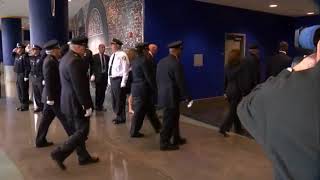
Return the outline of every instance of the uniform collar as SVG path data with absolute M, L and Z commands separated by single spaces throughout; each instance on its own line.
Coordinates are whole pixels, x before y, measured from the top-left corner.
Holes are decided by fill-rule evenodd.
M 279 53 L 283 53 L 283 54 L 287 55 L 287 52 L 285 51 L 281 51 L 280 49 Z

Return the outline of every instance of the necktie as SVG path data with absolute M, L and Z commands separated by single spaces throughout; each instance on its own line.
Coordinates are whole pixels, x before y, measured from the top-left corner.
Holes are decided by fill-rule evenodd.
M 105 68 L 106 70 L 105 65 L 105 59 L 103 54 L 101 54 L 101 62 L 102 68 L 102 72 L 105 72 Z
M 112 69 L 115 57 L 116 54 L 114 53 L 111 63 L 111 65 L 110 65 L 108 74 L 111 78 L 112 76 Z

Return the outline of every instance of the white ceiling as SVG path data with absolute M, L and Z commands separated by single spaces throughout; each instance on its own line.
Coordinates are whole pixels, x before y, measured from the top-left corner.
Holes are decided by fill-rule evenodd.
M 235 7 L 239 8 L 248 9 L 252 10 L 265 12 L 275 14 L 287 16 L 297 17 L 302 16 L 306 16 L 308 12 L 314 12 L 318 15 L 318 9 L 314 2 L 314 0 L 198 0 L 198 1 L 216 4 Z M 270 8 L 269 5 L 271 4 L 276 4 L 279 6 L 276 8 Z
M 29 5 L 28 0 L 0 0 L 0 17 L 23 17 L 23 26 L 24 28 L 28 28 L 28 22 L 27 18 L 29 13 Z M 90 0 L 71 0 L 73 1 L 69 2 L 69 18 L 72 18 L 82 6 L 86 4 Z M 67 1 L 69 0 L 64 0 Z

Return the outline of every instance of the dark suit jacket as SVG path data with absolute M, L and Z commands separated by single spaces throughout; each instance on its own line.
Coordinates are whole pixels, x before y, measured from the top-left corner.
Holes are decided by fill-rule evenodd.
M 61 87 L 61 108 L 62 112 L 68 116 L 76 117 L 75 116 L 81 117 L 85 114 L 85 110 L 93 107 L 92 100 L 90 94 L 89 85 L 89 81 L 88 77 L 86 73 L 87 64 L 84 59 L 77 54 L 70 50 L 61 60 L 59 68 L 60 69 Z
M 320 97 L 320 63 L 315 68 L 299 72 L 295 72 L 291 73 L 285 69 L 276 77 L 271 77 L 264 83 L 259 85 L 246 97 L 242 101 L 238 107 L 238 116 L 245 127 L 257 141 L 263 147 L 273 164 L 276 180 L 320 180 L 320 174 L 319 168 L 320 160 L 320 105 L 319 101 Z
M 61 87 L 59 73 L 59 62 L 54 56 L 48 55 L 44 60 L 43 64 L 43 68 L 42 73 L 43 71 L 43 76 L 45 83 L 45 84 L 42 95 L 42 100 L 45 104 L 47 100 L 51 101 L 55 101 L 55 103 L 59 103 L 60 101 Z
M 226 65 L 224 75 L 225 73 L 225 92 L 228 98 L 235 99 L 240 99 L 244 93 L 243 80 L 243 71 L 241 65 L 239 64 L 240 65 L 232 66 L 227 66 Z
M 145 96 L 145 95 L 149 96 L 154 94 L 156 87 L 156 81 L 154 75 L 152 71 L 153 69 L 152 65 L 149 61 L 146 56 L 141 55 L 131 62 L 132 73 L 132 77 L 131 92 L 132 96 L 135 97 Z
M 105 67 L 106 69 L 104 74 L 102 74 L 102 66 L 100 58 L 100 54 L 96 54 L 93 56 L 93 60 L 91 64 L 90 72 L 91 76 L 93 73 L 95 76 L 95 82 L 97 83 L 101 83 L 102 80 L 105 79 L 107 80 L 108 76 L 108 71 L 109 59 L 110 57 L 106 55 L 104 55 L 105 59 L 106 67 Z M 103 76 L 107 76 L 105 77 L 103 79 Z
M 280 53 L 276 55 L 271 57 L 268 61 L 267 66 L 267 77 L 273 76 L 277 76 L 281 71 L 289 67 L 291 67 L 292 61 L 292 59 L 288 56 L 285 54 L 280 52 Z
M 243 72 L 242 76 L 243 76 L 242 80 L 243 86 L 245 90 L 245 94 L 243 95 L 246 95 L 251 92 L 251 91 L 254 87 L 260 83 L 260 63 L 258 57 L 257 57 L 254 55 L 249 53 L 242 61 L 241 67 L 242 65 Z
M 182 65 L 179 62 L 174 56 L 170 55 L 160 60 L 160 61 L 157 66 L 157 75 L 156 75 L 158 91 L 158 103 L 159 107 L 161 107 L 176 108 L 181 100 L 184 100 L 188 98 L 188 95 L 186 90 L 184 74 Z

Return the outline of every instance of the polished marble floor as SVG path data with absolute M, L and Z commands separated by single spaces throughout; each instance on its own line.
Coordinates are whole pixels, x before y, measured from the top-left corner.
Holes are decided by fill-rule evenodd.
M 178 151 L 172 152 L 159 152 L 159 136 L 154 133 L 147 120 L 142 130 L 147 136 L 142 139 L 129 139 L 128 129 L 130 125 L 130 116 L 126 125 L 115 126 L 111 122 L 113 115 L 110 111 L 103 113 L 95 113 L 91 120 L 91 130 L 87 146 L 91 153 L 100 157 L 101 162 L 92 166 L 80 167 L 77 163 L 77 157 L 73 154 L 65 163 L 68 169 L 64 172 L 60 171 L 51 160 L 49 154 L 54 147 L 39 149 L 34 148 L 34 139 L 41 115 L 36 115 L 31 112 L 15 112 L 16 102 L 14 95 L 14 88 L 7 87 L 11 93 L 11 97 L 0 99 L 0 180 L 13 180 L 17 179 L 36 180 L 155 180 L 272 180 L 272 170 L 271 165 L 260 148 L 253 140 L 235 135 L 228 138 L 221 137 L 215 128 L 198 122 L 183 116 L 181 126 L 183 136 L 187 138 L 189 143 Z M 67 137 L 58 121 L 54 121 L 48 135 L 48 139 L 56 144 L 62 143 Z

